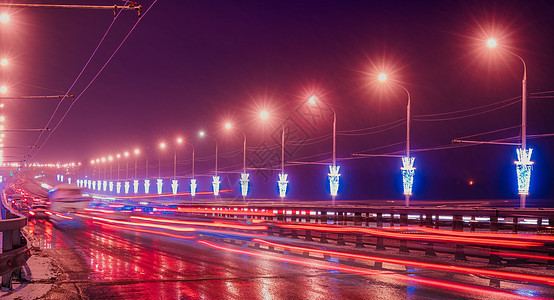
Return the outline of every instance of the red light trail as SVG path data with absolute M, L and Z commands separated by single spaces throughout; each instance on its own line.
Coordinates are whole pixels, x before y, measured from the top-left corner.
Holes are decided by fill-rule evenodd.
M 526 297 L 511 293 L 492 289 L 465 284 L 442 281 L 433 279 L 421 278 L 400 274 L 392 273 L 385 273 L 373 271 L 355 267 L 343 266 L 329 264 L 317 262 L 310 262 L 268 254 L 227 247 L 203 240 L 199 240 L 198 242 L 209 247 L 216 249 L 234 253 L 247 255 L 275 260 L 315 268 L 333 270 L 349 273 L 367 276 L 384 276 L 410 283 L 414 282 L 432 287 L 464 293 L 473 293 L 481 296 L 486 295 L 490 297 L 506 299 L 526 299 Z
M 264 225 L 243 225 L 231 223 L 223 222 L 209 222 L 193 221 L 173 220 L 165 219 L 151 218 L 135 216 L 131 216 L 130 218 L 139 220 L 157 222 L 188 225 L 204 226 L 219 227 L 236 229 L 251 230 L 267 230 L 268 227 Z
M 458 243 L 463 243 L 479 245 L 509 247 L 518 247 L 522 248 L 543 246 L 544 243 L 519 241 L 501 240 L 488 239 L 484 238 L 460 237 L 441 236 L 425 234 L 410 234 L 398 233 L 375 229 L 355 227 L 346 227 L 318 225 L 302 225 L 280 224 L 276 224 L 276 226 L 293 229 L 311 230 L 338 233 L 345 233 L 349 234 L 354 233 L 361 233 L 376 236 L 399 239 L 417 240 L 443 242 Z
M 550 285 L 554 285 L 554 277 L 548 277 L 529 275 L 475 268 L 454 266 L 449 266 L 437 264 L 414 261 L 387 258 L 348 253 L 311 248 L 299 247 L 282 244 L 259 239 L 253 239 L 252 241 L 276 247 L 280 247 L 290 250 L 309 252 L 349 258 L 366 260 L 389 263 L 427 269 L 468 274 L 477 275 L 489 276 L 506 279 L 532 282 Z

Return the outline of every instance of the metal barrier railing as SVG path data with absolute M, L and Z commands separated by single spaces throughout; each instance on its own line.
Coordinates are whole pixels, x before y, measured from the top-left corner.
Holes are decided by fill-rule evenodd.
M 12 290 L 12 278 L 15 276 L 21 277 L 21 269 L 26 263 L 28 259 L 31 255 L 26 240 L 21 233 L 21 228 L 27 225 L 27 218 L 17 213 L 9 208 L 5 191 L 2 191 L 1 196 L 2 199 L 0 207 L 2 216 L 2 220 L 0 220 L 0 230 L 2 233 L 2 252 L 0 255 L 0 275 L 2 276 L 1 287 L 6 287 Z

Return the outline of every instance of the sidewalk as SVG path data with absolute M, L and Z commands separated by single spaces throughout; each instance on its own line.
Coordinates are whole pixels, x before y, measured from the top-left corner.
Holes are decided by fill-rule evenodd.
M 51 259 L 47 256 L 43 254 L 41 250 L 34 242 L 29 239 L 30 235 L 23 231 L 28 240 L 31 250 L 32 256 L 28 259 L 27 263 L 22 270 L 22 282 L 14 278 L 13 286 L 13 290 L 3 289 L 0 292 L 0 299 L 35 299 L 43 297 L 51 290 L 54 285 L 56 277 L 59 275 L 54 266 Z

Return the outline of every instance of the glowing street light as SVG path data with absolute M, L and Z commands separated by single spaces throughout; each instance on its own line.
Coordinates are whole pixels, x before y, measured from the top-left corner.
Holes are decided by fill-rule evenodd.
M 8 90 L 6 86 L 4 85 L 2 86 L 0 86 L 0 93 L 3 94 L 7 93 L 7 89 Z
M 401 85 L 395 84 L 406 92 L 407 96 L 407 110 L 406 108 L 407 116 L 406 139 L 406 156 L 402 158 L 402 167 L 401 167 L 403 178 L 403 187 L 405 198 L 405 206 L 409 208 L 409 199 L 412 194 L 413 181 L 415 170 L 414 166 L 415 157 L 410 157 L 410 133 L 411 115 L 410 111 L 411 105 L 411 97 L 409 91 Z M 387 81 L 387 75 L 381 72 L 378 76 L 378 80 L 381 82 Z
M 215 141 L 215 146 L 215 174 L 212 178 L 212 184 L 214 195 L 216 199 L 219 194 L 221 180 L 220 182 L 220 176 L 218 176 L 218 140 L 208 135 L 203 131 L 199 132 L 200 137 L 208 137 Z
M 330 193 L 332 197 L 332 205 L 335 206 L 335 199 L 337 195 L 339 186 L 340 166 L 336 166 L 336 112 L 328 103 L 321 101 L 326 107 L 332 111 L 333 115 L 332 143 L 332 164 L 329 168 L 329 172 L 328 177 L 330 185 Z M 317 96 L 313 95 L 308 98 L 308 102 L 313 105 L 317 104 L 318 100 Z
M 497 46 L 497 42 L 496 39 L 492 38 L 491 38 L 487 40 L 487 46 L 490 48 L 495 48 Z
M 260 118 L 263 120 L 267 120 L 269 117 L 269 113 L 265 110 L 264 110 L 260 112 Z
M 8 65 L 8 60 L 4 58 L 5 59 L 1 59 L 0 62 L 0 66 L 4 67 Z
M 3 13 L 1 14 L 0 15 L 0 23 L 7 23 L 9 21 L 10 17 L 7 13 Z
M 514 53 L 507 49 L 501 47 L 500 49 L 518 58 L 522 63 L 523 67 L 522 90 L 522 114 L 521 119 L 522 123 L 521 128 L 521 148 L 516 149 L 518 159 L 516 162 L 515 160 L 518 185 L 518 192 L 520 196 L 520 207 L 525 209 L 526 203 L 526 197 L 529 193 L 532 165 L 535 163 L 531 161 L 532 148 L 526 148 L 527 106 L 527 68 L 526 63 L 522 57 L 515 53 Z M 495 38 L 491 38 L 487 40 L 487 46 L 490 48 L 496 48 L 498 44 Z

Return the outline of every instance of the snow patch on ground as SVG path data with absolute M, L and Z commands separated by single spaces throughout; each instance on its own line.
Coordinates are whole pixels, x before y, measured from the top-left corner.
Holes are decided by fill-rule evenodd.
M 23 280 L 14 279 L 13 286 L 13 290 L 10 291 L 6 289 L 2 290 L 0 298 L 19 299 L 36 299 L 42 297 L 47 294 L 54 285 L 55 278 L 57 277 L 57 274 L 50 258 L 45 256 L 36 255 L 32 255 L 28 260 L 26 265 L 22 268 L 22 274 Z

